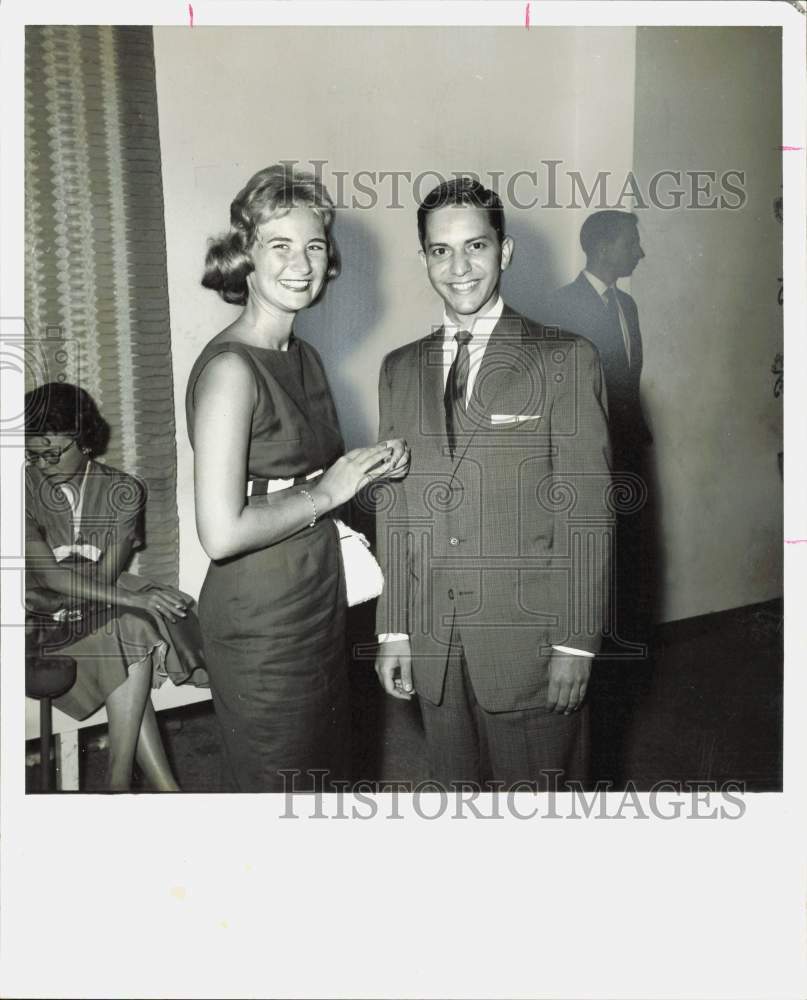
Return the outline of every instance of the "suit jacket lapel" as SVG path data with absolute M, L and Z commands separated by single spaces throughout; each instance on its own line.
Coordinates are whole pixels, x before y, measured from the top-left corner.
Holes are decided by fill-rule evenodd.
M 608 312 L 607 307 L 600 296 L 586 276 L 581 272 L 575 282 L 582 294 L 587 306 L 588 310 L 599 326 L 603 325 L 607 318 Z
M 615 286 L 618 301 L 628 326 L 631 354 L 631 365 L 628 365 L 621 325 L 613 326 L 608 308 L 600 296 L 582 272 L 577 280 L 585 287 L 592 311 L 596 318 L 597 327 L 603 331 L 604 337 L 601 345 L 592 337 L 602 354 L 607 354 L 609 359 L 626 371 L 634 367 L 638 359 L 637 337 L 634 329 L 633 312 L 630 306 L 633 302 L 628 295 Z
M 640 371 L 642 367 L 642 347 L 637 308 L 633 299 L 629 297 L 629 307 L 624 310 L 628 324 L 631 353 L 631 362 L 630 367 L 632 371 Z
M 479 430 L 491 427 L 492 401 L 501 395 L 502 391 L 523 367 L 523 356 L 521 352 L 525 331 L 524 322 L 521 316 L 505 304 L 502 315 L 491 333 L 474 385 L 467 409 L 464 429 L 458 440 L 458 448 L 455 455 L 454 468 L 459 465 Z
M 444 403 L 445 380 L 443 370 L 443 344 L 444 328 L 439 329 L 419 343 L 420 414 L 419 425 L 422 434 L 433 446 L 433 450 L 445 461 L 447 453 L 447 442 Z

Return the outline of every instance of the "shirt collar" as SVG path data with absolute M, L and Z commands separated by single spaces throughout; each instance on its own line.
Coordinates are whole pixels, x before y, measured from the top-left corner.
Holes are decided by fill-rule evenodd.
M 498 295 L 496 300 L 490 308 L 477 316 L 470 331 L 473 337 L 481 339 L 490 337 L 503 312 L 504 304 L 502 297 Z M 443 319 L 444 338 L 449 339 L 453 338 L 455 332 L 465 327 L 457 327 L 448 317 L 444 308 Z
M 590 283 L 599 296 L 603 296 L 608 288 L 614 288 L 616 292 L 616 284 L 608 285 L 598 277 L 585 269 L 582 272 Z

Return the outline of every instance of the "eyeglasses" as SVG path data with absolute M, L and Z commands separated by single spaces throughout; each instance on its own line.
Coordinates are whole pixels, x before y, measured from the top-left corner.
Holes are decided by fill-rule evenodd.
M 76 443 L 75 439 L 69 442 L 65 447 L 48 449 L 38 452 L 34 452 L 26 449 L 25 454 L 25 459 L 28 464 L 35 465 L 43 459 L 47 465 L 56 465 L 61 459 L 62 455 L 72 447 Z

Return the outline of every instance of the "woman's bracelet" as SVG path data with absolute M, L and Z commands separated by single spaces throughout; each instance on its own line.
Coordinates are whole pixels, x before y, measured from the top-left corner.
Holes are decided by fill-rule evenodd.
M 308 525 L 308 527 L 313 527 L 316 525 L 318 517 L 318 512 L 316 504 L 313 497 L 309 491 L 305 489 L 300 489 L 299 493 L 304 496 L 310 501 L 313 511 L 313 516 L 311 521 Z

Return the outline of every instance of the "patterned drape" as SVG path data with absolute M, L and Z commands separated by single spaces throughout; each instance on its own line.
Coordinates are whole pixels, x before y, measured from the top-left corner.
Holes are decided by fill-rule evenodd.
M 148 484 L 147 547 L 138 557 L 135 570 L 161 582 L 176 584 L 178 572 L 175 430 L 160 153 L 152 31 L 149 27 L 75 26 L 30 26 L 26 33 L 26 324 L 30 344 L 29 381 L 75 381 L 91 393 L 112 430 L 104 462 L 140 476 Z

